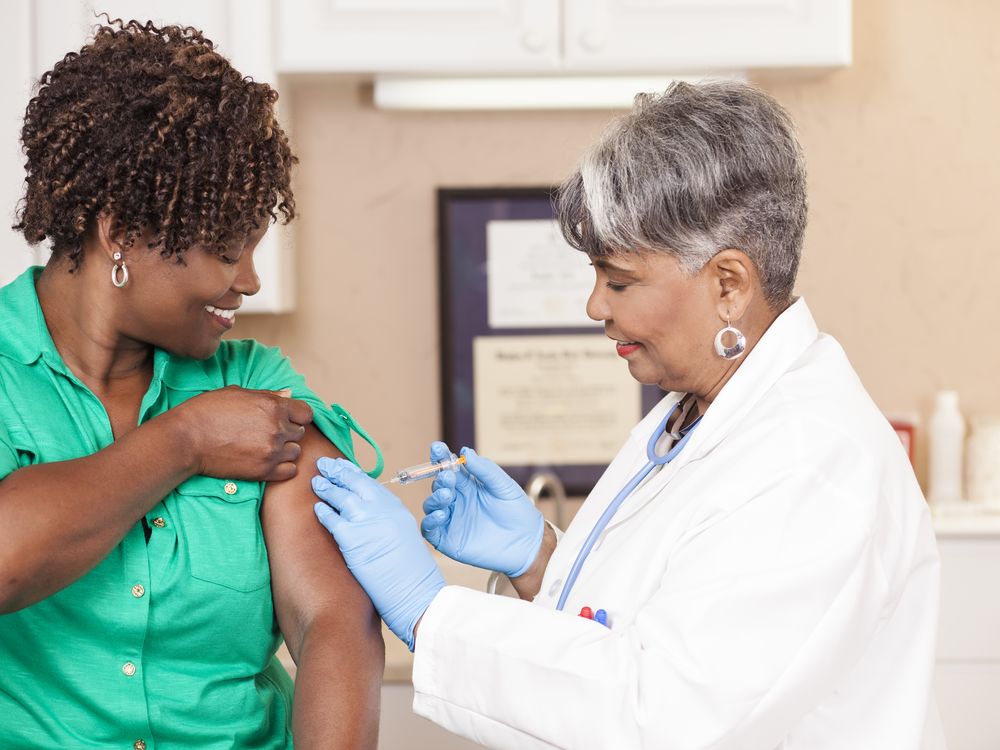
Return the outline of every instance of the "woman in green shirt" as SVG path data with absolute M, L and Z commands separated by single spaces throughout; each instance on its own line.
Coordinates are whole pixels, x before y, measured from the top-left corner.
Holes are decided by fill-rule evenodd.
M 31 243 L 48 240 L 54 253 L 44 269 L 31 269 L 0 291 L 0 748 L 291 748 L 352 748 L 376 747 L 383 650 L 377 617 L 325 531 L 315 523 L 310 479 L 316 457 L 333 452 L 353 458 L 350 414 L 317 398 L 279 353 L 250 341 L 222 341 L 243 298 L 260 288 L 253 261 L 255 247 L 276 214 L 295 216 L 288 174 L 294 159 L 273 114 L 274 90 L 242 77 L 197 30 L 117 22 L 98 29 L 94 41 L 47 72 L 27 109 L 22 135 L 27 161 L 26 195 L 17 226 Z M 299 666 L 291 713 L 292 683 L 274 656 L 283 636 Z

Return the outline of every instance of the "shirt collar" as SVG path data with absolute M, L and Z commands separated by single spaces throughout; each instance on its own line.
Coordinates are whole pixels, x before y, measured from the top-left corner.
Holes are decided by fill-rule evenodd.
M 12 282 L 0 289 L 0 309 L 6 314 L 0 315 L 0 354 L 28 366 L 42 357 L 52 368 L 68 375 L 72 375 L 55 346 L 47 327 L 37 296 L 36 281 L 44 267 L 34 266 L 25 271 Z M 174 390 L 202 391 L 220 388 L 226 385 L 217 356 L 201 361 L 176 357 L 161 349 L 155 349 L 153 382 L 162 381 Z
M 158 348 L 154 354 L 154 379 L 160 378 L 164 384 L 176 391 L 187 391 L 202 392 L 221 388 L 226 385 L 218 354 L 204 360 L 195 360 L 175 356 Z
M 37 278 L 43 268 L 39 266 L 32 266 L 25 271 L 12 282 L 0 289 L 0 309 L 5 312 L 0 318 L 0 356 L 5 356 L 26 365 L 31 364 L 44 354 L 49 359 L 61 360 L 49 333 L 39 304 L 35 284 Z

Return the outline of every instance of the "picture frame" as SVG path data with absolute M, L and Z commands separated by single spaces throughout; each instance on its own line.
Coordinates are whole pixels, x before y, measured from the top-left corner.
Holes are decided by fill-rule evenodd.
M 533 474 L 543 471 L 556 474 L 570 495 L 585 495 L 592 489 L 628 434 L 610 436 L 633 424 L 665 395 L 655 386 L 639 386 L 627 373 L 627 365 L 616 357 L 613 343 L 604 339 L 603 323 L 585 318 L 585 302 L 594 281 L 585 257 L 572 256 L 573 249 L 565 247 L 574 285 L 579 283 L 582 265 L 587 287 L 578 303 L 574 297 L 571 311 L 566 294 L 557 299 L 564 309 L 527 318 L 517 279 L 522 270 L 514 261 L 498 267 L 489 251 L 489 236 L 523 236 L 523 229 L 557 234 L 554 202 L 556 191 L 552 186 L 513 188 L 441 188 L 437 192 L 441 355 L 441 390 L 444 440 L 454 451 L 468 445 L 497 461 L 514 480 L 524 486 Z M 478 394 L 475 361 L 484 351 L 517 352 L 547 356 L 549 350 L 570 358 L 600 353 L 600 369 L 590 363 L 572 368 L 572 377 L 545 379 L 533 394 L 532 375 L 526 372 L 517 394 L 522 404 L 566 400 L 569 411 L 584 411 L 591 406 L 585 392 L 592 390 L 605 395 L 605 415 L 618 426 L 606 436 L 597 432 L 592 437 L 614 441 L 599 448 L 585 446 L 584 455 L 600 455 L 600 460 L 574 460 L 581 446 L 551 451 L 533 449 L 528 456 L 510 458 L 518 447 L 495 456 L 477 446 L 477 431 L 482 438 L 485 423 L 490 422 L 491 445 L 502 445 L 505 435 L 496 435 L 508 422 L 522 422 L 520 411 L 507 403 L 507 413 L 487 417 L 483 412 L 491 403 Z M 498 285 L 512 299 L 506 309 L 494 302 Z M 526 266 L 536 266 L 530 255 L 511 247 Z M 626 394 L 620 412 L 611 388 Z M 504 373 L 518 373 L 509 362 Z M 573 380 L 561 391 L 560 380 Z M 479 387 L 483 388 L 484 379 L 481 371 Z M 570 438 L 578 433 L 568 428 Z

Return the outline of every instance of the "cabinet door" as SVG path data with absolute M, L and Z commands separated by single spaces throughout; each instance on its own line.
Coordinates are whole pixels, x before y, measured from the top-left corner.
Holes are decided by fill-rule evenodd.
M 939 531 L 938 547 L 941 558 L 941 590 L 935 690 L 944 731 L 950 747 L 962 750 L 996 750 L 1000 745 L 1000 714 L 995 708 L 1000 689 L 1000 602 L 992 593 L 996 587 L 996 575 L 1000 567 L 1000 538 L 990 534 L 975 536 L 948 535 Z
M 992 594 L 996 587 L 996 577 L 1000 567 L 1000 538 L 987 536 L 979 537 L 946 537 L 939 534 L 938 545 L 941 561 L 940 609 L 937 656 L 940 661 L 967 662 L 987 660 L 1000 663 L 1000 599 Z
M 283 72 L 381 72 L 386 73 L 449 72 L 458 73 L 539 70 L 553 70 L 559 65 L 559 0 L 281 0 L 278 22 L 278 68 Z
M 570 71 L 628 72 L 738 70 L 773 67 L 821 67 L 843 65 L 850 63 L 850 0 L 568 0 L 565 4 L 565 68 Z
M 996 750 L 1000 745 L 1000 712 L 996 710 L 997 698 L 1000 693 L 1000 661 L 980 661 L 976 662 L 945 662 L 937 665 L 934 683 L 934 688 L 944 734 L 951 750 Z

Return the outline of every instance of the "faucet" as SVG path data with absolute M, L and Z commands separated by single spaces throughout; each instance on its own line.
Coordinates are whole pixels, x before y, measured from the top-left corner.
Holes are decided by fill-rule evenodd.
M 525 493 L 537 507 L 540 500 L 550 496 L 554 502 L 554 523 L 560 529 L 564 529 L 564 519 L 566 495 L 564 485 L 558 476 L 550 471 L 540 471 L 531 476 L 525 486 Z
M 541 499 L 551 496 L 555 504 L 554 513 L 554 523 L 561 530 L 565 528 L 564 523 L 566 493 L 563 483 L 556 474 L 550 471 L 540 471 L 531 476 L 525 486 L 525 493 L 536 507 Z M 493 570 L 488 580 L 485 591 L 490 594 L 499 594 L 516 597 L 513 587 L 505 576 Z

